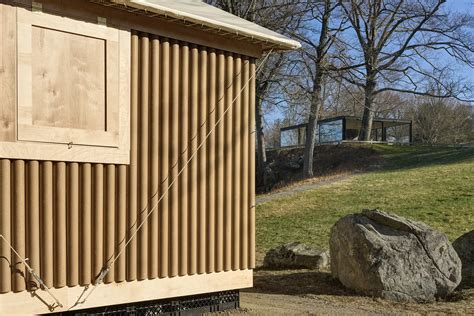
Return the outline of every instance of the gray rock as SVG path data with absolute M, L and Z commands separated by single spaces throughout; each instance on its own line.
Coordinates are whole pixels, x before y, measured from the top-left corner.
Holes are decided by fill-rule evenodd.
M 439 297 L 444 297 L 455 289 L 461 281 L 461 261 L 445 235 L 422 223 L 409 220 L 376 210 L 366 210 L 361 213 L 345 216 L 336 223 L 332 229 L 330 240 L 331 269 L 332 275 L 340 280 L 343 285 L 364 294 L 399 301 L 429 302 Z
M 316 270 L 327 269 L 329 265 L 329 251 L 321 251 L 317 249 L 301 243 L 295 242 L 277 247 L 268 251 L 264 259 L 264 266 L 273 269 L 298 269 L 303 268 Z
M 463 235 L 457 239 L 453 242 L 453 246 L 460 258 L 462 262 L 462 276 L 461 287 L 470 288 L 474 288 L 474 230 Z

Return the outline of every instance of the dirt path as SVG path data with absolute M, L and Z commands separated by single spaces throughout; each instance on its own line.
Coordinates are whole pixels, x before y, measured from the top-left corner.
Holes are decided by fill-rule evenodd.
M 278 271 L 255 270 L 254 288 L 246 290 L 241 293 L 241 309 L 225 313 L 229 315 L 239 314 L 244 315 L 369 315 L 444 315 L 448 314 L 465 315 L 474 315 L 474 290 L 458 292 L 448 301 L 441 301 L 429 304 L 397 303 L 385 300 L 360 296 L 346 289 L 338 282 L 333 279 L 328 272 L 316 272 L 308 270 Z
M 270 193 L 266 194 L 258 195 L 256 199 L 256 203 L 259 204 L 271 201 L 285 197 L 290 196 L 295 193 L 300 192 L 311 190 L 323 187 L 333 184 L 340 181 L 346 180 L 351 178 L 356 174 L 345 174 L 341 175 L 335 176 L 321 180 L 313 179 L 309 180 L 306 182 L 293 184 L 287 187 L 281 189 L 275 192 Z

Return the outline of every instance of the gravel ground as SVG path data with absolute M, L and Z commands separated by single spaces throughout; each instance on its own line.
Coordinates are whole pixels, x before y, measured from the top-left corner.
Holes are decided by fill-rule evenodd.
M 254 288 L 243 291 L 241 297 L 241 309 L 224 313 L 226 315 L 240 314 L 245 315 L 452 315 L 474 315 L 474 289 L 458 291 L 446 300 L 427 304 L 405 303 L 399 303 L 375 298 L 360 296 L 346 289 L 337 281 L 331 278 L 330 273 L 304 270 L 271 271 L 258 269 L 255 273 Z

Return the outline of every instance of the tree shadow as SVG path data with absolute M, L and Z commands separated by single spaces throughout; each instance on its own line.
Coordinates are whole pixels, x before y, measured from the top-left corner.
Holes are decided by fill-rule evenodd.
M 407 149 L 401 150 L 397 148 L 394 148 L 393 152 L 385 155 L 386 164 L 382 171 L 391 171 L 404 170 L 437 165 L 445 165 L 470 161 L 474 161 L 474 148 L 460 147 L 439 147 L 435 148 L 431 147 L 413 147 Z
M 254 276 L 254 287 L 245 291 L 253 293 L 278 294 L 287 295 L 295 295 L 299 296 L 308 294 L 317 295 L 348 296 L 353 296 L 357 295 L 355 292 L 345 288 L 339 281 L 333 278 L 329 272 L 323 272 L 307 270 L 287 270 L 281 271 L 256 269 Z

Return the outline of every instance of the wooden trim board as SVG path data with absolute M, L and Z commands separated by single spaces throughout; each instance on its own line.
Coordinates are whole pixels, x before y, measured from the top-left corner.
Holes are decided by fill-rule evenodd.
M 128 165 L 130 162 L 130 149 L 119 149 L 111 147 L 85 146 L 75 145 L 69 146 L 66 144 L 44 143 L 38 142 L 0 142 L 0 158 L 33 160 L 50 161 L 79 162 L 95 163 L 114 164 L 123 164 Z
M 71 310 L 76 310 L 145 301 L 170 298 L 230 290 L 248 288 L 253 286 L 253 270 L 240 270 L 234 271 L 187 276 L 140 281 L 105 284 L 100 284 L 84 303 Z M 0 315 L 39 314 L 50 312 L 47 307 L 41 300 L 44 300 L 48 304 L 52 303 L 51 297 L 44 291 L 39 290 L 34 294 L 27 292 L 0 294 Z M 73 288 L 51 289 L 51 293 L 58 298 L 65 307 L 56 309 L 52 312 L 60 312 L 67 311 L 76 301 L 85 288 L 78 286 Z

